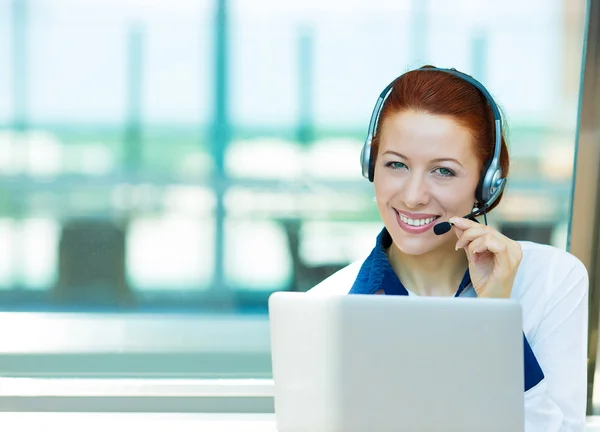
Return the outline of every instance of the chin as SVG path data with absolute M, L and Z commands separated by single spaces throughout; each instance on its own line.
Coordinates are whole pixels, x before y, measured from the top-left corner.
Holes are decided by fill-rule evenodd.
M 394 241 L 394 244 L 397 249 L 404 254 L 409 255 L 417 256 L 426 254 L 438 248 L 435 246 L 430 244 L 426 244 L 422 241 L 421 244 L 411 244 L 411 242 L 400 242 L 398 243 Z

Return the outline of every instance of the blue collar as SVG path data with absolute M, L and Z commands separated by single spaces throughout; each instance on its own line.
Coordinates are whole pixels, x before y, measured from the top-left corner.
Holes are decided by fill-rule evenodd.
M 408 292 L 399 279 L 393 269 L 386 254 L 386 249 L 392 245 L 392 239 L 386 228 L 384 228 L 377 237 L 376 244 L 371 253 L 364 262 L 352 287 L 348 294 L 374 294 L 379 290 L 383 289 L 386 295 L 408 295 Z M 454 297 L 458 297 L 462 292 L 471 282 L 468 268 Z

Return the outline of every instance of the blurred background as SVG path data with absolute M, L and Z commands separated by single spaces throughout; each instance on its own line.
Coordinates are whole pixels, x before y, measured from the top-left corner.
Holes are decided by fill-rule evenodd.
M 0 310 L 55 311 L 147 311 L 265 313 L 267 296 L 275 290 L 306 290 L 341 267 L 368 254 L 381 227 L 371 184 L 360 176 L 359 155 L 377 95 L 392 79 L 409 69 L 426 64 L 461 69 L 484 83 L 506 113 L 512 162 L 509 186 L 502 205 L 491 214 L 491 223 L 513 239 L 538 241 L 567 249 L 585 12 L 585 0 L 482 1 L 408 0 L 349 0 L 344 2 L 253 0 L 0 0 Z

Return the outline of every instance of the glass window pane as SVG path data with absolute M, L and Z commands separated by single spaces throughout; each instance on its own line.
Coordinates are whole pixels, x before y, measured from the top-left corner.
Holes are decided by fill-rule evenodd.
M 15 0 L 0 4 L 0 51 L 0 253 L 10 257 L 0 261 L 0 309 L 39 311 L 75 310 L 103 320 L 108 313 L 166 312 L 209 320 L 217 316 L 234 329 L 251 314 L 264 324 L 268 294 L 278 290 L 306 290 L 349 263 L 368 254 L 381 224 L 371 185 L 360 175 L 359 156 L 376 97 L 391 80 L 408 69 L 428 64 L 464 70 L 485 84 L 506 113 L 512 161 L 509 186 L 501 206 L 490 215 L 490 223 L 516 239 L 537 241 L 565 248 L 569 218 L 585 1 L 462 1 L 449 3 L 443 0 L 356 0 L 341 8 L 335 2 L 258 0 L 144 1 Z M 222 369 L 213 366 L 226 363 L 218 355 L 204 365 L 218 376 L 250 371 L 232 355 Z M 12 46 L 26 46 L 26 70 L 13 105 L 15 58 Z M 156 331 L 155 350 L 170 352 L 169 331 Z M 248 355 L 241 334 L 227 330 L 224 337 Z M 262 352 L 254 370 L 269 371 L 268 352 Z M 268 326 L 258 325 L 256 339 L 266 341 Z M 9 42 L 13 33 L 24 40 Z M 156 314 L 159 327 L 164 317 Z
M 12 95 L 11 88 L 12 70 L 7 66 L 13 63 L 11 56 L 12 55 L 11 42 L 13 39 L 11 32 L 12 27 L 11 25 L 10 2 L 2 2 L 0 5 L 0 64 L 5 66 L 0 68 L 0 130 L 6 126 L 10 120 L 9 115 L 11 107 L 11 99 Z

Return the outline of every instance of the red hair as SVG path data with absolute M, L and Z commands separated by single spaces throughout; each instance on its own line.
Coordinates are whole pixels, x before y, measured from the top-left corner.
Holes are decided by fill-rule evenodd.
M 487 99 L 477 88 L 468 82 L 454 75 L 441 71 L 422 71 L 417 69 L 406 73 L 400 76 L 394 81 L 392 90 L 385 102 L 380 114 L 372 145 L 372 155 L 374 165 L 378 154 L 381 126 L 386 119 L 400 112 L 409 110 L 425 112 L 430 114 L 448 116 L 452 118 L 468 130 L 473 138 L 474 150 L 483 170 L 485 162 L 493 157 L 495 139 L 494 141 L 495 128 L 493 112 Z M 505 135 L 505 129 L 503 124 L 500 163 L 503 177 L 507 177 L 509 170 L 509 158 Z M 496 207 L 502 198 L 502 194 L 488 210 L 489 211 Z M 433 68 L 433 66 L 424 66 L 424 68 Z

